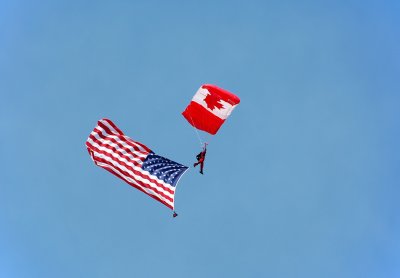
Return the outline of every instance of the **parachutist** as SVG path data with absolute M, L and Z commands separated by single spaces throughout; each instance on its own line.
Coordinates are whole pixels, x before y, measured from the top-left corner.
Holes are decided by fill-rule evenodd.
M 204 162 L 207 150 L 206 147 L 207 147 L 207 143 L 204 143 L 203 149 L 196 157 L 196 158 L 198 162 L 194 163 L 193 167 L 194 166 L 195 167 L 200 164 L 200 173 L 203 174 Z
M 178 215 L 174 210 L 173 215 L 174 218 L 178 216 Z

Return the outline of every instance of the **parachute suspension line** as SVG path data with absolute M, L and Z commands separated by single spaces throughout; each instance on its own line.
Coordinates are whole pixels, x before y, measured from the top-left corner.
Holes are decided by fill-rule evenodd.
M 193 120 L 190 113 L 189 112 L 190 119 L 191 117 L 191 122 L 193 129 L 194 129 L 197 136 L 199 140 L 201 146 L 205 145 L 204 144 L 198 131 L 195 127 Z
M 201 146 L 204 144 L 198 131 L 196 128 L 194 128 L 198 138 Z

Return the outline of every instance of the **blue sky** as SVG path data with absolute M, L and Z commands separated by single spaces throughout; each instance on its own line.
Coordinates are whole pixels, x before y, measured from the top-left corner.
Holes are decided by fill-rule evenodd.
M 3 0 L 0 4 L 0 154 L 0 277 L 178 277 L 344 277 L 400 277 L 399 160 L 400 112 L 400 5 L 398 1 L 19 1 Z M 128 136 L 147 145 L 157 153 L 189 166 L 199 149 L 196 135 L 180 114 L 202 83 L 216 84 L 237 94 L 242 101 L 209 146 L 204 177 L 191 169 L 181 178 L 175 201 L 179 217 L 173 219 L 168 209 L 93 164 L 84 146 L 88 135 L 101 117 L 112 119 Z

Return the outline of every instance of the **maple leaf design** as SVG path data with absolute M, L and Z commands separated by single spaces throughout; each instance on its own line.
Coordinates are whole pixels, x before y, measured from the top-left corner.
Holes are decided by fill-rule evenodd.
M 222 105 L 224 104 L 220 103 L 221 98 L 217 95 L 215 94 L 209 94 L 205 97 L 204 101 L 206 102 L 208 108 L 212 110 L 216 109 L 214 108 L 220 109 L 225 107 Z

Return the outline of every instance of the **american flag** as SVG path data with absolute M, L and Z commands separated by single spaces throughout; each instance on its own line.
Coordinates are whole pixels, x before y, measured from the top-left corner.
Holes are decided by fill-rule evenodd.
M 126 136 L 113 122 L 108 119 L 101 119 L 89 136 L 86 142 L 87 148 L 95 164 L 107 170 L 139 190 L 162 203 L 174 211 L 174 195 L 177 183 L 188 167 L 158 155 L 153 152 L 146 146 Z

